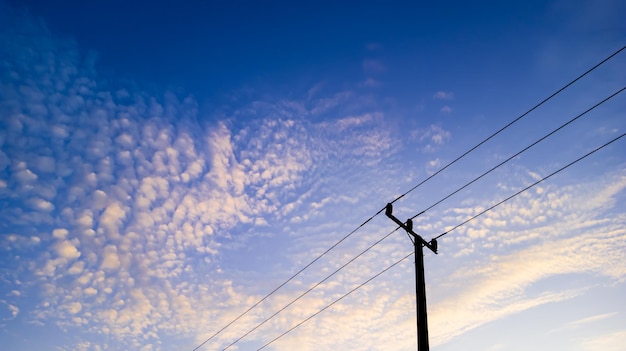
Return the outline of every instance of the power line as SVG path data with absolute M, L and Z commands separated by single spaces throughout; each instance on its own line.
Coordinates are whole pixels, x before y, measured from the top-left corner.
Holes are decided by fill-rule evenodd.
M 424 245 L 437 254 L 437 242 L 435 238 L 427 242 L 418 234 L 413 231 L 413 219 L 470 185 L 525 151 L 544 140 L 607 101 L 626 89 L 626 86 L 570 120 L 510 157 L 460 188 L 414 216 L 410 218 L 404 223 L 392 214 L 393 205 L 388 203 L 384 214 L 405 230 L 410 237 L 414 247 L 415 259 L 416 302 L 418 351 L 428 351 L 429 347 L 427 319 L 427 311 L 423 251 Z
M 318 256 L 313 260 L 298 271 L 281 284 L 258 301 L 247 309 L 226 325 L 212 335 L 194 349 L 192 350 L 195 351 L 213 339 L 223 331 L 229 327 L 240 319 L 280 289 L 291 281 L 297 276 L 312 265 L 329 252 L 369 222 L 376 216 L 382 212 L 382 209 L 362 223 L 357 227 Z
M 561 88 L 527 111 L 513 120 L 467 151 L 410 189 L 393 200 L 392 204 L 399 200 L 451 166 L 500 133 L 533 111 L 594 70 L 624 50 L 626 46 L 624 46 L 607 57 Z M 385 210 L 385 206 L 354 229 L 319 255 L 309 263 L 299 270 L 285 281 L 247 309 L 230 322 L 213 334 L 192 351 L 196 351 L 251 311 L 291 281 L 297 276 L 316 262 L 368 223 Z
M 484 177 L 490 173 L 539 143 L 548 138 L 593 110 L 625 90 L 625 86 L 586 110 L 566 122 L 532 143 L 472 180 L 410 218 L 412 220 L 426 212 Z M 341 270 L 381 242 L 400 228 L 398 227 L 377 241 L 333 272 L 317 283 L 283 307 L 254 327 L 223 349 L 226 350 L 253 332 L 280 313 L 292 305 L 310 292 L 329 279 Z M 410 240 L 414 243 L 414 239 L 409 235 Z
M 436 206 L 467 187 L 503 165 L 539 143 L 546 139 L 573 122 L 582 117 L 594 109 L 603 104 L 620 93 L 626 90 L 626 87 L 624 87 L 609 96 L 568 121 L 537 140 L 490 169 L 480 175 L 464 185 L 428 207 L 410 218 L 414 219 Z
M 491 139 L 530 113 L 560 93 L 591 72 L 618 54 L 626 48 L 626 46 L 624 46 L 618 50 L 573 80 L 568 83 L 540 102 L 501 128 L 492 134 L 446 165 L 407 191 L 389 203 L 394 203 L 419 187 L 423 184 L 443 171 Z
M 487 212 L 533 187 L 538 184 L 558 173 L 596 152 L 625 136 L 626 136 L 626 133 L 621 134 L 621 135 L 602 145 L 573 161 L 548 175 L 512 195 L 499 202 L 492 206 L 482 211 L 476 215 L 458 224 L 451 229 L 435 237 L 434 239 L 437 239 L 464 225 Z
M 463 222 L 433 239 L 437 239 L 466 224 L 472 220 L 493 209 L 505 202 L 517 196 L 558 173 L 579 162 L 587 157 L 604 148 L 625 136 L 626 136 L 626 132 L 598 147 L 548 175 L 494 205 L 484 210 L 478 214 Z M 337 299 L 333 301 L 315 313 L 293 326 L 289 329 L 268 342 L 258 349 L 257 351 L 264 349 L 271 344 L 289 333 L 318 315 L 335 304 L 342 300 L 346 297 L 395 266 L 413 254 L 413 251 L 402 258 L 351 290 Z
M 367 280 L 332 302 L 321 309 L 317 312 L 300 322 L 281 334 L 265 344 L 256 351 L 258 351 L 263 349 L 284 336 L 310 320 L 346 297 L 355 291 L 359 289 L 387 271 L 400 263 L 404 260 L 413 255 L 413 251 L 386 268 Z
M 243 335 L 224 348 L 223 351 L 231 347 L 264 324 L 289 307 L 323 283 L 357 259 L 374 247 L 397 231 L 401 227 L 397 227 L 397 228 L 390 232 L 357 255 L 338 268 L 319 282 L 315 284 L 303 293 L 273 314 L 251 329 Z

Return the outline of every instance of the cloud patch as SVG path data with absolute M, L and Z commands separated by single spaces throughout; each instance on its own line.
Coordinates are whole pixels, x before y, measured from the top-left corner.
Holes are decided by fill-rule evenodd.
M 433 97 L 434 99 L 439 100 L 450 100 L 454 99 L 454 95 L 452 92 L 438 91 L 433 95 Z
M 337 177 L 339 172 L 348 173 L 379 163 L 392 146 L 391 131 L 384 127 L 384 115 L 376 110 L 358 111 L 362 106 L 321 121 L 307 121 L 308 116 L 327 116 L 345 104 L 361 106 L 352 91 L 304 101 L 254 102 L 215 123 L 200 121 L 195 100 L 167 94 L 157 99 L 142 92 L 114 91 L 97 82 L 91 62 L 83 61 L 71 42 L 60 44 L 42 25 L 18 21 L 12 24 L 29 35 L 3 37 L 15 44 L 3 57 L 0 113 L 4 116 L 0 136 L 2 142 L 0 204 L 11 211 L 1 211 L 2 234 L 9 232 L 19 245 L 3 244 L 9 258 L 28 257 L 29 263 L 21 267 L 20 279 L 32 281 L 37 301 L 6 302 L 15 311 L 25 311 L 38 323 L 53 323 L 63 329 L 104 335 L 121 348 L 159 348 L 161 335 L 170 334 L 192 337 L 209 325 L 225 324 L 235 310 L 255 299 L 254 286 L 246 293 L 221 268 L 224 252 L 238 249 L 270 224 L 288 225 L 293 213 L 305 223 L 336 202 L 356 201 L 362 194 L 330 201 L 320 174 Z M 2 275 L 10 277 L 9 288 L 15 290 L 21 283 L 3 267 Z M 94 348 L 93 344 L 83 341 L 68 348 Z M 315 211 L 308 211 L 307 199 L 316 201 Z M 236 125 L 240 119 L 248 121 L 245 126 Z M 291 232 L 285 228 L 272 235 Z M 382 67 L 368 63 L 370 69 Z

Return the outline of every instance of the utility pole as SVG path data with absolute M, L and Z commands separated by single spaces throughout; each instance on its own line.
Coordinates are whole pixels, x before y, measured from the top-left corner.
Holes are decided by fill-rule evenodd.
M 423 246 L 427 247 L 437 255 L 437 242 L 435 238 L 427 242 L 414 232 L 412 219 L 407 219 L 406 223 L 403 223 L 392 214 L 393 208 L 392 204 L 388 203 L 385 210 L 385 214 L 408 233 L 412 236 L 412 240 L 414 245 L 415 259 L 416 290 L 417 334 L 417 351 L 429 351 L 429 346 L 427 320 L 427 313 L 424 266 L 423 251 Z

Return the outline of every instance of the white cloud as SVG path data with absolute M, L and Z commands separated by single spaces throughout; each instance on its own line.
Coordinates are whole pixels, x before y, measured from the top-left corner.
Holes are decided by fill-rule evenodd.
M 568 274 L 580 274 L 604 277 L 610 281 L 622 282 L 626 275 L 623 257 L 615 253 L 626 250 L 626 232 L 619 225 L 626 218 L 616 217 L 601 225 L 592 219 L 603 209 L 614 204 L 615 198 L 626 186 L 622 177 L 609 176 L 600 182 L 582 187 L 563 188 L 558 191 L 546 190 L 556 198 L 566 196 L 569 201 L 553 202 L 561 208 L 551 213 L 544 208 L 551 208 L 553 203 L 543 203 L 539 206 L 529 206 L 527 202 L 534 203 L 532 198 L 524 198 L 488 213 L 485 220 L 470 224 L 464 234 L 452 232 L 440 247 L 452 244 L 452 240 L 457 241 L 462 251 L 468 244 L 463 238 L 468 237 L 473 245 L 480 245 L 483 240 L 497 244 L 487 251 L 492 253 L 487 256 L 479 251 L 473 253 L 473 261 L 480 257 L 482 261 L 453 272 L 454 282 L 451 287 L 463 284 L 462 292 L 450 292 L 450 297 L 436 302 L 430 315 L 438 333 L 432 335 L 436 343 L 445 343 L 454 337 L 488 322 L 546 303 L 556 302 L 586 293 L 587 286 L 565 292 L 546 290 L 537 295 L 530 292 L 530 287 L 537 282 Z M 521 222 L 529 228 L 520 227 L 511 232 L 504 232 L 501 224 L 524 209 L 532 209 L 523 216 L 534 217 L 541 213 L 548 214 L 548 219 L 538 226 L 529 221 Z M 584 204 L 585 210 L 575 212 L 583 215 L 549 218 L 572 204 Z M 454 219 L 458 221 L 465 219 L 464 215 Z M 588 192 L 602 195 L 590 197 Z M 470 214 L 480 210 L 473 209 Z
M 52 234 L 54 238 L 63 240 L 64 239 L 66 238 L 69 233 L 66 229 L 62 228 L 58 228 L 53 230 Z
M 10 317 L 3 317 L 2 320 L 5 321 L 11 320 L 17 317 L 20 311 L 19 307 L 16 306 L 2 299 L 0 299 L 0 304 L 5 305 L 10 315 Z
M 64 241 L 60 241 L 54 245 L 56 251 L 59 256 L 60 257 L 68 259 L 73 259 L 78 258 L 81 254 L 77 248 L 71 241 L 67 240 L 62 240 Z
M 382 86 L 384 84 L 380 81 L 375 79 L 370 77 L 370 78 L 365 79 L 360 85 L 360 86 L 368 88 L 374 88 Z
M 85 262 L 83 261 L 77 261 L 69 268 L 68 273 L 72 275 L 78 274 L 82 273 L 85 267 Z
M 377 51 L 382 49 L 382 45 L 379 43 L 371 42 L 366 44 L 366 49 L 372 51 Z
M 368 74 L 373 74 L 385 72 L 387 68 L 380 60 L 374 59 L 366 59 L 364 60 L 363 61 L 363 70 Z
M 614 312 L 609 312 L 611 313 L 607 313 L 596 315 L 582 319 L 578 320 L 568 323 L 569 325 L 576 326 L 581 326 L 586 324 L 595 322 L 609 318 L 613 317 L 618 313 Z
M 586 350 L 596 350 L 617 351 L 622 350 L 626 342 L 626 330 L 622 330 L 611 333 L 608 333 L 604 335 L 598 337 L 590 338 L 586 338 L 582 343 L 583 348 Z
M 82 310 L 82 304 L 79 302 L 72 302 L 67 306 L 68 312 L 74 315 L 78 313 Z
M 613 312 L 609 313 L 605 313 L 592 316 L 570 322 L 563 326 L 559 328 L 548 331 L 547 334 L 551 334 L 566 331 L 572 329 L 574 330 L 580 328 L 584 328 L 588 324 L 611 318 L 615 316 L 618 312 Z
M 36 159 L 35 164 L 35 166 L 39 171 L 49 173 L 53 173 L 55 170 L 55 162 L 54 158 L 47 156 L 40 156 Z
M 366 114 L 361 116 L 351 116 L 340 119 L 336 122 L 340 130 L 344 130 L 348 128 L 354 128 L 359 126 L 371 122 L 375 118 L 382 118 L 381 114 L 376 114 L 374 115 L 370 114 Z
M 54 210 L 54 205 L 49 201 L 45 201 L 47 200 L 37 198 L 33 198 L 28 201 L 30 205 L 33 209 L 45 212 L 49 212 L 53 210 Z
M 454 94 L 452 92 L 438 91 L 433 95 L 434 100 L 435 99 L 442 100 L 451 100 L 454 98 Z
M 13 318 L 17 317 L 17 316 L 19 313 L 19 308 L 17 306 L 11 305 L 9 303 L 8 307 L 10 311 Z
M 101 268 L 107 270 L 114 270 L 120 268 L 120 261 L 119 257 L 117 253 L 117 247 L 109 245 L 104 248 Z
M 25 168 L 25 164 L 23 163 L 18 163 L 17 167 L 17 172 L 15 173 L 15 177 L 18 182 L 23 183 L 31 183 L 37 180 L 38 176 L 30 170 Z
M 439 126 L 435 125 L 432 125 L 425 129 L 420 129 L 412 130 L 410 133 L 412 139 L 416 139 L 422 143 L 422 150 L 425 152 L 431 152 L 435 151 L 438 147 L 446 143 L 451 137 L 451 133 Z
M 117 236 L 119 230 L 126 216 L 126 212 L 122 205 L 118 202 L 114 202 L 107 207 L 102 214 L 99 219 L 99 226 L 109 235 L 113 236 Z
M 316 115 L 322 114 L 334 109 L 342 105 L 347 103 L 350 99 L 354 98 L 354 93 L 350 91 L 343 91 L 335 94 L 331 97 L 324 97 L 319 99 L 315 101 L 315 105 L 313 107 L 310 111 L 311 114 Z

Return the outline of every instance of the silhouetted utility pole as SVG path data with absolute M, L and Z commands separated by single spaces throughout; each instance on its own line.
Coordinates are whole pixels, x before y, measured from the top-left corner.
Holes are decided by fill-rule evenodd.
M 423 251 L 423 246 L 427 247 L 437 255 L 437 242 L 435 238 L 427 242 L 414 232 L 412 219 L 408 219 L 405 224 L 391 214 L 393 209 L 391 202 L 386 205 L 385 214 L 412 236 L 412 240 L 414 245 L 415 259 L 416 289 L 417 335 L 417 351 L 429 351 L 426 299 Z

